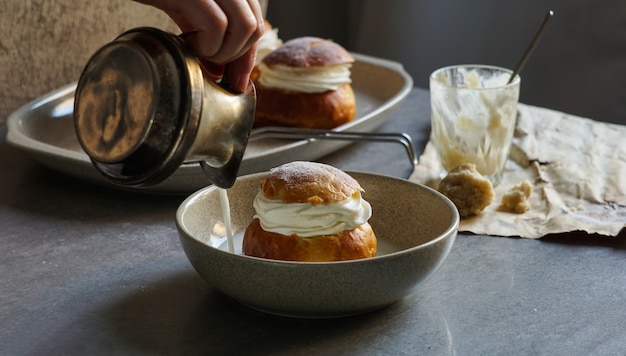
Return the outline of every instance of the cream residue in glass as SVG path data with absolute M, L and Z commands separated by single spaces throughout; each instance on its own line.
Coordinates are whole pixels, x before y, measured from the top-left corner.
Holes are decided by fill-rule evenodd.
M 448 171 L 464 163 L 474 163 L 480 173 L 493 179 L 496 185 L 499 180 L 499 176 L 507 158 L 515 125 L 517 101 L 519 93 L 519 86 L 506 86 L 510 73 L 504 72 L 488 77 L 482 77 L 476 71 L 459 68 L 458 74 L 462 79 L 456 78 L 460 83 L 453 85 L 450 78 L 443 72 L 431 81 L 432 113 L 432 139 L 441 159 L 442 166 Z

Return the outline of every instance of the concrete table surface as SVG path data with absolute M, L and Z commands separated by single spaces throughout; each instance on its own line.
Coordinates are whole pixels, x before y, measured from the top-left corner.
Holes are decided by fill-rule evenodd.
M 612 238 L 575 233 L 549 236 L 539 240 L 460 234 L 441 270 L 409 296 L 385 309 L 355 317 L 324 320 L 291 319 L 257 313 L 218 293 L 193 270 L 181 249 L 175 225 L 175 211 L 185 197 L 149 195 L 129 192 L 89 184 L 48 169 L 34 162 L 28 155 L 6 144 L 6 128 L 1 128 L 0 138 L 0 355 L 194 354 L 229 355 L 243 354 L 442 355 L 487 355 L 491 354 L 538 355 L 626 354 L 626 235 Z M 357 143 L 320 160 L 343 169 L 380 173 L 407 178 L 412 170 L 401 146 L 382 143 Z M 428 92 L 416 87 L 380 132 L 409 132 L 421 153 L 430 132 Z

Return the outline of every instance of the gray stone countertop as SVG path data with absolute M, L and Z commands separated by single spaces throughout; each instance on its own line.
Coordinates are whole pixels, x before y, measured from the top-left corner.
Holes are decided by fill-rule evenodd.
M 181 249 L 175 225 L 175 211 L 185 197 L 149 195 L 116 190 L 79 181 L 36 164 L 28 155 L 6 144 L 6 128 L 1 128 L 0 136 L 0 355 L 195 354 L 243 354 L 442 355 L 589 355 L 626 354 L 626 234 L 611 238 L 576 233 L 548 236 L 538 240 L 460 234 L 441 270 L 408 297 L 384 309 L 356 317 L 325 320 L 306 320 L 277 317 L 249 310 L 217 292 L 194 272 Z M 401 146 L 382 143 L 357 143 L 320 160 L 342 168 L 407 177 L 412 170 Z M 409 132 L 421 153 L 430 131 L 428 92 L 416 88 L 380 132 Z

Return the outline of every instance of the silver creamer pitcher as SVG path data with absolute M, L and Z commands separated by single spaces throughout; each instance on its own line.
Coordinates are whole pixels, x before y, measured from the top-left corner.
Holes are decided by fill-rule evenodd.
M 218 83 L 204 77 L 201 64 L 180 37 L 154 28 L 138 28 L 127 31 L 97 51 L 89 60 L 80 77 L 76 91 L 74 109 L 74 123 L 79 142 L 96 168 L 110 181 L 119 185 L 140 187 L 157 184 L 172 175 L 182 163 L 199 162 L 210 182 L 221 188 L 229 188 L 234 184 L 251 131 L 256 103 L 255 89 L 251 81 L 244 93 L 235 93 L 230 90 L 226 79 Z

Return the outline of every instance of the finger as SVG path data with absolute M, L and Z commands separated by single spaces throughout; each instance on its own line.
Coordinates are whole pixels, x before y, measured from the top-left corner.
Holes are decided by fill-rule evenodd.
M 216 55 L 220 50 L 223 44 L 224 38 L 228 28 L 228 18 L 223 10 L 215 1 L 209 0 L 190 0 L 186 1 L 153 1 L 152 5 L 161 9 L 180 27 L 183 32 L 193 32 L 185 36 L 185 41 L 191 46 L 197 56 L 204 57 L 210 57 Z
M 257 51 L 256 44 L 253 44 L 243 55 L 226 66 L 226 71 L 225 75 L 230 84 L 232 89 L 237 92 L 244 92 L 247 88 L 250 76 L 254 66 Z
M 187 8 L 186 11 L 187 21 L 193 26 L 196 32 L 195 36 L 191 36 L 189 44 L 194 48 L 196 55 L 203 57 L 211 57 L 220 53 L 229 25 L 229 20 L 227 15 L 224 11 L 215 1 L 196 1 L 194 6 L 194 1 L 183 2 L 182 6 Z
M 254 43 L 260 38 L 264 31 L 264 23 L 258 1 L 238 0 L 234 1 L 230 0 L 215 0 L 224 12 L 228 20 L 228 26 L 225 32 L 221 48 L 216 54 L 206 58 L 212 61 L 223 64 L 228 63 L 236 59 L 245 53 L 250 47 Z

